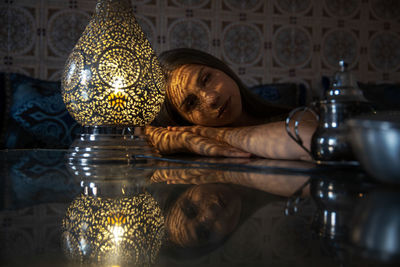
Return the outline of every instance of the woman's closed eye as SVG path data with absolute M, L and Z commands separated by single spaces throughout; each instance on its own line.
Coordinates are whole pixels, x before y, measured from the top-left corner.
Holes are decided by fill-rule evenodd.
M 201 84 L 203 87 L 207 85 L 207 83 L 211 80 L 212 74 L 209 72 L 207 72 L 203 74 L 201 80 Z
M 188 201 L 185 201 L 183 204 L 181 209 L 188 219 L 193 219 L 197 216 L 198 210 L 197 212 L 197 207 L 192 203 Z
M 181 105 L 185 112 L 188 112 L 194 109 L 197 105 L 199 100 L 197 96 L 193 94 L 190 94 L 186 96 L 186 97 L 183 101 Z

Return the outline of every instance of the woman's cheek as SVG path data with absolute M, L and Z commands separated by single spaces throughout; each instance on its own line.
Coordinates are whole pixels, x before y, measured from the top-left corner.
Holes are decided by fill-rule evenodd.
M 193 112 L 187 116 L 187 120 L 192 123 L 198 125 L 198 124 L 202 124 L 203 122 L 203 114 L 202 116 L 201 112 L 195 111 Z

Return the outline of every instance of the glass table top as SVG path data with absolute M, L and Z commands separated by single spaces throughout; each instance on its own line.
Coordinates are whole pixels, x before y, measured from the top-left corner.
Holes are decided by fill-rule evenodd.
M 301 161 L 283 161 L 254 158 L 239 159 L 180 156 L 164 157 L 149 155 L 138 155 L 125 162 L 91 163 L 84 164 L 68 161 L 66 157 L 67 150 L 4 150 L 0 152 L 1 166 L 0 191 L 0 266 L 369 266 L 397 266 L 400 262 L 400 191 L 397 185 L 376 184 L 359 166 L 323 166 Z

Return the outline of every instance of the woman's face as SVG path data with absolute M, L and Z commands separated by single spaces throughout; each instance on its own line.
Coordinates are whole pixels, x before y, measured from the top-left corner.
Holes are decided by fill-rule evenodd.
M 240 92 L 238 86 L 235 81 L 222 71 L 203 65 L 188 64 L 180 67 L 172 72 L 171 81 L 167 90 L 167 94 L 172 104 L 182 117 L 193 124 L 207 126 L 220 126 L 232 124 L 237 120 L 242 113 L 242 105 Z
M 225 237 L 235 229 L 238 223 L 241 211 L 241 199 L 230 186 L 221 184 L 205 184 L 191 187 L 180 196 L 168 214 L 166 220 L 166 224 L 171 241 L 183 247 L 193 247 L 202 246 L 207 244 L 220 242 Z

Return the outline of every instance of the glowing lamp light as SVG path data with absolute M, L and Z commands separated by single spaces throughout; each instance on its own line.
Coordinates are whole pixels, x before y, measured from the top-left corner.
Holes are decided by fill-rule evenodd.
M 67 60 L 62 79 L 62 93 L 63 99 L 69 112 L 77 122 L 83 126 L 116 126 L 120 127 L 143 126 L 150 123 L 160 110 L 164 97 L 165 80 L 157 58 L 154 52 L 134 16 L 130 0 L 98 0 L 94 14 L 86 28 Z
M 165 232 L 164 225 L 164 218 L 160 207 L 154 198 L 148 193 L 141 193 L 131 197 L 115 198 L 98 197 L 85 195 L 78 196 L 70 205 L 63 220 L 62 229 L 62 240 L 65 254 L 72 260 L 85 264 L 92 264 L 104 266 L 151 266 L 156 262 L 164 237 Z

